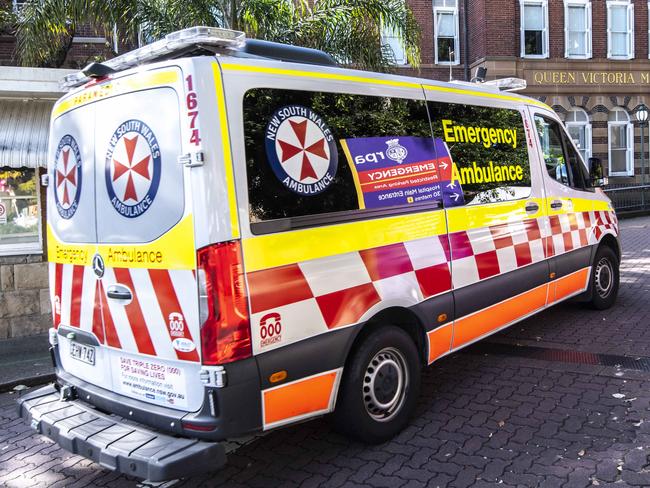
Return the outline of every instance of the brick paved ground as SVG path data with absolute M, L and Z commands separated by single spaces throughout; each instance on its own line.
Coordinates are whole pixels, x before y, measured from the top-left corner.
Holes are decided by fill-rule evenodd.
M 216 474 L 166 483 L 160 486 L 202 486 L 253 487 L 295 486 L 449 487 L 518 486 L 525 487 L 650 486 L 650 372 L 483 353 L 485 348 L 452 355 L 425 372 L 417 415 L 409 428 L 389 443 L 374 448 L 354 443 L 332 432 L 326 418 L 272 433 L 230 455 L 228 467 Z M 576 304 L 564 304 L 521 323 L 489 341 L 613 354 L 650 357 L 650 271 L 650 217 L 621 221 L 625 251 L 620 299 L 616 308 L 606 312 L 590 311 Z M 40 436 L 33 435 L 15 415 L 12 395 L 0 395 L 0 482 L 10 487 L 37 486 L 65 487 L 102 486 L 110 487 L 135 486 L 136 481 L 103 470 L 89 461 L 68 454 Z

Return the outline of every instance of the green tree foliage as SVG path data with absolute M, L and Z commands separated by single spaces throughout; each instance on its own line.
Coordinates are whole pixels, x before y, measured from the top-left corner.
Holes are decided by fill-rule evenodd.
M 412 13 L 403 0 L 320 0 L 313 5 L 306 0 L 163 0 L 33 0 L 20 12 L 18 26 L 18 53 L 23 65 L 62 65 L 76 31 L 81 25 L 92 24 L 111 37 L 117 25 L 117 42 L 135 44 L 139 36 L 149 41 L 159 39 L 169 32 L 196 25 L 205 25 L 243 30 L 251 37 L 321 49 L 333 55 L 338 61 L 361 69 L 388 70 L 395 64 L 394 53 L 388 45 L 381 42 L 381 29 L 386 29 L 402 39 L 407 61 L 414 66 L 420 65 L 419 28 Z

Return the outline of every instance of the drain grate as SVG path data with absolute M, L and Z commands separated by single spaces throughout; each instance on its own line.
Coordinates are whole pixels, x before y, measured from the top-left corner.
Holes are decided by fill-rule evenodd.
M 475 344 L 463 351 L 468 354 L 486 354 L 519 357 L 549 361 L 582 364 L 598 366 L 619 367 L 623 369 L 636 370 L 650 372 L 650 357 L 634 357 L 606 354 L 601 354 L 571 350 L 565 350 L 532 346 L 514 345 L 488 342 Z

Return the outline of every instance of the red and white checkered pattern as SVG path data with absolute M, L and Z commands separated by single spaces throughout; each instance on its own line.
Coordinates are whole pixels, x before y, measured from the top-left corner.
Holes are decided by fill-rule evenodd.
M 331 329 L 357 323 L 379 303 L 413 304 L 452 289 L 447 241 L 442 235 L 427 238 L 317 259 L 247 274 L 251 304 L 251 322 L 253 334 L 253 345 L 255 352 L 261 352 L 325 332 Z M 261 320 L 270 310 L 281 315 L 282 330 L 280 343 L 262 345 L 259 326 Z
M 192 270 L 160 270 L 133 268 L 106 268 L 103 280 L 98 280 L 90 266 L 50 263 L 50 289 L 55 327 L 64 324 L 93 333 L 102 344 L 128 352 L 174 360 L 199 361 L 199 332 L 196 300 L 197 288 L 195 275 Z M 107 298 L 106 287 L 118 282 L 131 290 L 133 298 L 130 302 L 117 301 Z M 187 352 L 176 351 L 171 342 L 180 337 L 194 341 L 197 349 Z M 176 322 L 174 332 L 170 327 L 170 314 L 180 314 L 181 319 Z
M 413 305 L 433 296 L 450 291 L 452 287 L 458 288 L 541 261 L 546 258 L 597 242 L 604 232 L 618 233 L 614 212 L 580 212 L 551 217 L 527 220 L 451 233 L 448 241 L 445 236 L 437 236 L 355 252 L 316 259 L 247 274 L 251 307 L 251 327 L 255 354 L 361 321 L 370 316 L 380 307 Z M 277 341 L 262 341 L 259 323 L 269 311 L 280 314 L 282 329 Z

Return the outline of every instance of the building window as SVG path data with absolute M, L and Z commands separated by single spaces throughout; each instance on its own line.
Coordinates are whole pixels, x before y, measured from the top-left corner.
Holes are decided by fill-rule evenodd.
M 565 57 L 569 58 L 586 59 L 592 57 L 591 31 L 591 23 L 592 19 L 591 10 L 591 2 L 584 0 L 565 0 Z
M 567 115 L 565 123 L 568 133 L 577 146 L 584 161 L 587 162 L 592 153 L 592 130 L 588 114 L 581 108 L 576 107 L 570 110 Z
M 394 58 L 395 65 L 406 65 L 407 63 L 403 42 L 400 36 L 395 35 L 392 29 L 390 29 L 383 27 L 381 37 L 382 45 L 390 49 Z
M 20 11 L 25 5 L 29 0 L 13 0 L 12 4 L 14 13 L 19 13 Z
M 607 1 L 607 4 L 608 59 L 630 59 L 634 58 L 634 5 L 628 1 Z
M 634 176 L 634 157 L 633 153 L 634 135 L 634 127 L 627 112 L 621 108 L 615 108 L 608 114 L 608 146 L 609 176 Z
M 529 58 L 547 58 L 549 50 L 548 35 L 548 4 L 546 0 L 520 0 L 521 24 L 521 56 Z
M 41 252 L 41 214 L 38 179 L 35 169 L 25 168 L 18 169 L 5 167 L 0 169 L 0 255 L 35 253 Z
M 459 32 L 459 20 L 457 0 L 433 0 L 434 22 L 435 64 L 460 64 Z

